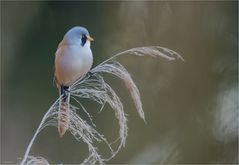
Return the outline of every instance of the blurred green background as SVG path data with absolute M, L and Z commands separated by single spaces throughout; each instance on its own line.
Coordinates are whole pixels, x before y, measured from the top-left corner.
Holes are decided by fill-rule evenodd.
M 58 96 L 58 92 L 52 81 L 53 74 L 54 54 L 58 44 L 67 30 L 74 26 L 80 25 L 86 27 L 95 39 L 92 45 L 92 49 L 94 56 L 94 66 L 116 53 L 133 47 L 157 45 L 169 48 L 184 56 L 185 62 L 160 60 L 149 57 L 139 57 L 125 56 L 120 60 L 128 69 L 140 90 L 147 123 L 146 125 L 138 116 L 128 92 L 117 79 L 108 79 L 116 91 L 121 97 L 128 115 L 128 121 L 129 131 L 126 145 L 115 158 L 107 163 L 141 163 L 145 164 L 158 163 L 238 163 L 238 124 L 239 120 L 238 101 L 238 1 L 222 2 L 224 1 L 198 2 L 183 1 L 177 2 L 149 1 L 85 2 L 27 2 L 1 1 L 1 163 L 16 163 L 22 158 L 29 143 L 44 114 Z M 70 133 L 59 139 L 56 128 L 50 127 L 40 133 L 31 151 L 31 155 L 43 156 L 51 163 L 79 163 L 87 156 L 88 152 L 85 143 L 76 143 Z M 117 122 L 112 111 L 106 109 L 101 114 L 97 113 L 96 105 L 83 101 L 85 105 L 94 116 L 98 130 L 103 132 L 111 140 L 117 136 L 118 127 Z

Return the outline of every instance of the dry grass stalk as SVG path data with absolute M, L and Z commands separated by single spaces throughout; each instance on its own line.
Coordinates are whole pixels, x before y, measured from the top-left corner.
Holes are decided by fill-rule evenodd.
M 76 140 L 85 142 L 88 146 L 89 154 L 82 164 L 103 164 L 113 158 L 125 144 L 128 129 L 127 125 L 127 121 L 122 102 L 115 92 L 108 83 L 106 83 L 101 73 L 108 73 L 114 75 L 124 81 L 125 85 L 128 89 L 134 102 L 135 106 L 140 117 L 145 121 L 145 118 L 139 91 L 127 70 L 116 60 L 116 57 L 127 54 L 141 56 L 149 55 L 153 57 L 161 57 L 168 60 L 183 59 L 179 54 L 167 48 L 156 46 L 152 46 L 150 47 L 143 47 L 130 49 L 117 54 L 98 65 L 90 71 L 92 75 L 87 75 L 76 82 L 69 89 L 70 100 L 76 100 L 78 106 L 70 105 L 69 124 L 68 131 L 74 136 Z M 87 109 L 83 106 L 79 100 L 79 98 L 84 98 L 92 100 L 96 102 L 101 106 L 100 111 L 103 109 L 105 104 L 109 104 L 114 111 L 119 124 L 119 137 L 112 143 L 108 142 L 106 138 L 96 130 L 96 127 L 91 116 L 87 111 Z M 48 126 L 53 126 L 57 127 L 58 117 L 59 97 L 56 101 L 45 114 L 27 149 L 21 164 L 41 164 L 43 161 L 49 163 L 43 158 L 29 156 L 29 153 L 35 139 L 39 132 Z M 97 149 L 96 142 L 102 142 L 109 148 L 110 154 L 107 158 L 103 158 Z M 90 120 L 90 123 L 80 117 L 77 112 L 81 110 L 85 112 Z M 115 142 L 120 142 L 115 150 L 112 146 Z

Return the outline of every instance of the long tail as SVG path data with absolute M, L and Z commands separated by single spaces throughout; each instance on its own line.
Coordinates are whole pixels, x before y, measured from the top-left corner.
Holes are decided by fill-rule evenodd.
M 70 113 L 69 108 L 70 94 L 67 92 L 65 91 L 69 88 L 67 87 L 63 87 L 62 85 L 60 92 L 62 96 L 59 104 L 58 122 L 58 128 L 59 136 L 62 137 L 63 137 L 63 136 L 67 130 L 69 126 L 70 119 L 69 114 Z

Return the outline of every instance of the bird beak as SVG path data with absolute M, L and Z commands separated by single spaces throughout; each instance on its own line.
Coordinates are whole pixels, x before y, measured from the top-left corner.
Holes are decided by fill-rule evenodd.
M 91 41 L 95 41 L 94 40 L 92 37 L 88 36 L 85 36 L 87 37 L 87 40 Z

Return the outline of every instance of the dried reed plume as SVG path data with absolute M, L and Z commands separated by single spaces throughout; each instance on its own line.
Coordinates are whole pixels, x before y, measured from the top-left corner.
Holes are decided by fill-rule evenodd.
M 144 112 L 142 107 L 142 103 L 140 99 L 140 94 L 138 89 L 127 70 L 116 60 L 116 57 L 127 54 L 141 56 L 149 55 L 153 57 L 161 57 L 169 60 L 184 59 L 179 54 L 167 48 L 156 46 L 152 46 L 150 47 L 142 47 L 130 49 L 117 54 L 105 61 L 90 70 L 90 74 L 83 77 L 73 84 L 69 89 L 70 100 L 74 100 L 78 103 L 78 107 L 70 104 L 69 124 L 68 131 L 73 135 L 76 140 L 85 142 L 88 146 L 89 154 L 82 164 L 103 164 L 113 158 L 125 144 L 128 129 L 127 125 L 127 121 L 122 102 L 110 85 L 105 80 L 101 73 L 109 73 L 123 80 L 130 93 L 135 105 L 137 111 L 140 117 L 145 120 Z M 87 109 L 83 106 L 79 100 L 79 98 L 84 98 L 92 100 L 96 102 L 100 105 L 99 112 L 103 109 L 105 104 L 108 104 L 114 111 L 119 124 L 119 137 L 114 142 L 110 143 L 102 134 L 98 132 L 90 114 L 88 113 Z M 53 126 L 57 127 L 59 102 L 62 96 L 55 101 L 44 116 L 39 126 L 29 144 L 22 161 L 21 160 L 21 165 L 40 164 L 49 164 L 48 161 L 41 157 L 37 157 L 29 156 L 30 150 L 38 133 L 48 126 Z M 103 158 L 97 149 L 96 142 L 103 142 L 108 147 L 110 154 L 107 158 Z M 88 116 L 90 123 L 80 117 L 77 111 L 84 111 Z M 111 147 L 118 141 L 118 144 L 116 148 Z

